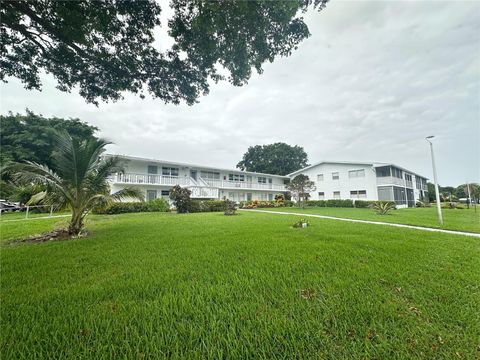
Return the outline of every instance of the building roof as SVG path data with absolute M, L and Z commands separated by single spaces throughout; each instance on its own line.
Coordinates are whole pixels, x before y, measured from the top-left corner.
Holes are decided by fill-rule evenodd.
M 286 176 L 278 175 L 263 173 L 244 171 L 237 169 L 230 169 L 194 164 L 179 162 L 148 158 L 138 157 L 125 155 L 115 154 L 106 154 L 106 156 L 117 156 L 124 159 L 141 161 L 173 165 L 198 168 L 210 170 L 215 170 L 231 172 L 235 172 L 250 175 L 255 175 L 275 177 L 280 178 L 287 179 L 290 177 Z
M 341 164 L 362 165 L 368 165 L 374 167 L 392 166 L 419 177 L 426 179 L 429 179 L 422 175 L 416 173 L 407 169 L 392 163 L 372 162 L 345 161 L 322 161 L 315 163 L 306 167 L 286 175 L 290 177 L 300 173 L 304 171 L 315 167 L 322 164 Z

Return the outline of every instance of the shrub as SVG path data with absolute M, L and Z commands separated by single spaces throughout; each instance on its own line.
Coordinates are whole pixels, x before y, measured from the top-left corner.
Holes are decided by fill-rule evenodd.
M 293 202 L 288 200 L 284 201 L 269 201 L 254 200 L 250 201 L 244 201 L 240 202 L 240 208 L 245 209 L 267 208 L 284 207 L 286 206 L 289 207 L 293 206 Z
M 225 211 L 226 207 L 225 202 L 221 200 L 194 200 L 190 201 L 188 212 L 192 213 L 205 212 L 216 212 Z
M 326 206 L 329 207 L 337 207 L 352 208 L 353 206 L 353 201 L 350 199 L 343 199 L 345 200 L 339 199 L 331 199 L 326 201 Z
M 224 210 L 224 215 L 228 215 L 229 216 L 234 215 L 236 214 L 237 206 L 235 202 L 227 199 L 225 199 L 224 202 L 225 212 Z
M 373 206 L 375 202 L 376 201 L 359 200 L 355 200 L 354 203 L 354 207 L 357 208 L 368 208 Z
M 306 202 L 306 206 L 325 207 L 326 205 L 326 201 L 324 200 L 310 200 Z
M 377 214 L 381 215 L 385 215 L 387 214 L 392 210 L 396 208 L 396 206 L 394 202 L 390 202 L 378 201 L 373 204 L 373 208 Z
M 284 202 L 285 200 L 285 195 L 282 193 L 278 193 L 280 194 L 276 194 L 274 199 L 276 200 L 274 201 L 280 202 Z
M 191 200 L 190 198 L 191 192 L 189 189 L 180 187 L 179 185 L 175 185 L 170 192 L 170 198 L 173 202 L 176 208 L 178 213 L 187 213 L 190 209 L 192 205 L 191 204 Z
M 422 208 L 425 207 L 425 203 L 424 203 L 421 201 L 417 201 L 416 203 L 416 207 Z
M 292 225 L 292 227 L 297 228 L 301 228 L 308 227 L 310 223 L 309 222 L 307 219 L 302 218 L 297 221 L 297 222 Z
M 146 202 L 115 202 L 109 205 L 104 208 L 97 208 L 93 209 L 93 213 L 98 214 L 118 214 L 127 213 L 150 212 L 166 212 L 170 211 L 168 202 L 165 199 L 159 198 L 154 200 Z

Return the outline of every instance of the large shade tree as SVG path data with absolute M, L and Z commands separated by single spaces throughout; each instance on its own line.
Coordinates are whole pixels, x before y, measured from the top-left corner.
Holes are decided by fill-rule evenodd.
M 20 79 L 27 89 L 42 89 L 41 72 L 51 73 L 56 79 L 60 90 L 69 91 L 76 87 L 82 97 L 91 102 L 121 99 L 123 92 L 136 93 L 143 97 L 146 92 L 167 102 L 178 103 L 183 100 L 192 105 L 201 94 L 207 93 L 209 89 L 209 79 L 215 81 L 226 79 L 235 85 L 245 84 L 250 77 L 253 69 L 261 73 L 263 63 L 273 61 L 276 56 L 289 56 L 310 33 L 301 15 L 310 7 L 322 10 L 328 0 L 248 1 L 171 0 L 170 4 L 173 14 L 167 25 L 168 33 L 174 44 L 169 48 L 155 37 L 161 25 L 160 16 L 164 2 L 152 0 L 134 1 L 107 0 L 103 1 L 55 1 L 49 0 L 23 1 L 0 0 L 0 19 L 1 81 L 13 76 Z
M 107 180 L 109 176 L 123 170 L 119 158 L 113 156 L 103 157 L 105 146 L 109 144 L 106 140 L 93 138 L 80 142 L 65 131 L 57 134 L 55 141 L 57 149 L 54 154 L 52 167 L 29 161 L 24 163 L 13 163 L 4 169 L 21 183 L 29 183 L 42 185 L 47 189 L 34 195 L 30 200 L 33 204 L 39 201 L 61 208 L 69 208 L 72 213 L 68 229 L 69 235 L 78 235 L 84 227 L 84 220 L 88 213 L 96 206 L 103 206 L 113 201 L 128 198 L 142 198 L 141 192 L 134 188 L 126 188 L 110 195 L 110 188 Z
M 285 143 L 278 142 L 273 144 L 263 145 L 258 145 L 248 148 L 241 161 L 237 164 L 237 168 L 242 170 L 272 174 L 282 175 L 286 175 L 302 168 L 308 166 L 308 157 L 302 146 L 292 146 Z

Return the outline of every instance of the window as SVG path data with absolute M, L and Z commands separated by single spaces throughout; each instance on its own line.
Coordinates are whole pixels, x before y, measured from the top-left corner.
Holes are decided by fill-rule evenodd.
M 220 180 L 220 174 L 219 172 L 207 171 L 201 171 L 200 176 L 202 177 L 200 178 L 211 180 Z
M 241 182 L 245 181 L 245 176 L 240 174 L 231 174 L 227 175 L 229 176 L 229 181 L 233 181 L 237 182 L 241 181 Z
M 359 199 L 366 198 L 366 190 L 353 190 L 355 191 L 350 191 L 350 195 L 351 199 Z
M 265 177 L 258 177 L 258 183 L 266 183 L 267 181 L 266 179 L 268 178 Z
M 340 191 L 334 191 L 333 194 L 333 199 L 340 199 Z
M 392 168 L 392 176 L 394 176 L 394 177 L 402 179 L 403 177 L 402 170 L 396 168 Z
M 261 193 L 260 196 L 260 200 L 264 201 L 267 200 L 268 196 L 266 193 Z
M 149 165 L 148 166 L 148 174 L 158 174 L 158 168 L 157 166 Z
M 318 174 L 317 177 L 317 181 L 318 181 L 321 182 L 319 181 L 324 181 L 324 175 L 322 174 Z
M 153 200 L 157 198 L 157 191 L 155 190 L 147 190 L 147 200 L 149 201 Z
M 365 177 L 365 170 L 363 169 L 359 169 L 361 170 L 353 170 L 349 171 L 349 178 L 354 178 Z
M 252 199 L 252 193 L 247 193 L 247 201 L 251 201 Z
M 170 191 L 168 190 L 162 190 L 161 193 L 162 196 L 168 196 L 170 195 Z
M 229 193 L 228 197 L 230 200 L 234 200 L 234 194 L 235 196 L 234 192 L 229 192 L 228 195 Z
M 391 176 L 391 174 L 390 167 L 386 166 L 387 167 L 380 167 L 376 168 L 376 173 L 377 177 L 387 177 Z
M 332 180 L 339 180 L 339 172 L 333 172 L 332 175 Z
M 245 199 L 245 193 L 238 193 L 238 200 L 240 201 L 244 201 Z
M 162 175 L 165 176 L 173 176 L 178 177 L 179 173 L 179 169 L 178 168 L 170 167 L 162 167 Z
M 268 199 L 269 201 L 273 201 L 273 194 L 268 194 Z
M 319 200 L 323 200 L 325 199 L 325 195 L 324 192 L 318 192 L 318 198 Z
M 420 178 L 417 176 L 415 176 L 416 182 L 416 188 L 420 190 L 421 188 L 422 190 L 422 187 L 421 178 Z
M 412 182 L 412 175 L 409 174 L 405 174 L 405 179 L 408 181 Z

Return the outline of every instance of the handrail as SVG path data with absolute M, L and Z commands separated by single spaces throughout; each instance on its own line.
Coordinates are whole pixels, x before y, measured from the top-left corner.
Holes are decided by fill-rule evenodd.
M 233 189 L 246 189 L 244 190 L 252 189 L 263 190 L 286 191 L 285 185 L 267 183 L 243 182 L 239 182 L 227 180 L 207 179 L 199 177 L 196 182 L 188 176 L 184 177 L 153 174 L 123 173 L 118 173 L 110 179 L 115 183 L 136 184 L 171 185 L 196 186 L 203 187 L 199 184 L 204 184 L 204 187 L 224 188 Z

